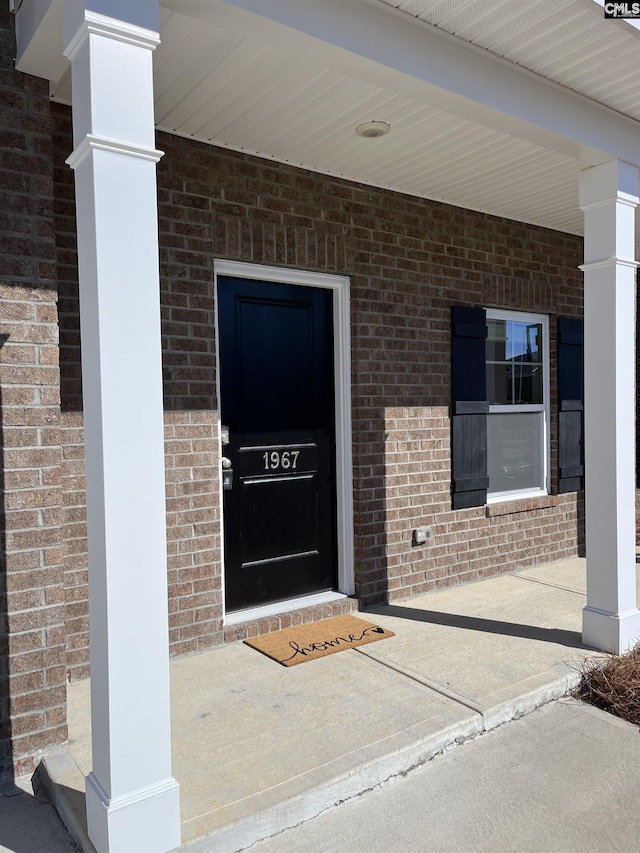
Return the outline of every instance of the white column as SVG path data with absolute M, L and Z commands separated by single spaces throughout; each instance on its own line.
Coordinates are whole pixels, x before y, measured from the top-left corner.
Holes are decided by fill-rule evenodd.
M 162 853 L 180 845 L 179 789 L 171 773 L 164 457 L 157 218 L 156 164 L 162 154 L 154 148 L 152 52 L 158 41 L 158 2 L 102 3 L 103 8 L 136 15 L 132 23 L 101 15 L 101 0 L 66 0 L 64 12 L 65 53 L 72 63 L 74 150 L 68 162 L 75 171 L 78 235 L 89 560 L 91 683 L 93 769 L 85 781 L 89 834 L 99 853 Z M 149 27 L 139 24 L 149 14 Z
M 585 287 L 585 457 L 587 580 L 587 605 L 583 611 L 583 643 L 606 651 L 625 652 L 640 638 L 640 618 L 636 598 L 635 529 L 635 299 L 634 218 L 638 197 L 638 168 L 623 162 L 614 161 L 583 171 L 580 181 L 580 204 L 585 216 L 585 262 L 583 266 Z

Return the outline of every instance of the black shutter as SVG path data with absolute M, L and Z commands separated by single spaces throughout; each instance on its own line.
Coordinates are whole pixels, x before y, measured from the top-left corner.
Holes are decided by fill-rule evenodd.
M 487 474 L 487 417 L 490 407 L 486 397 L 485 342 L 487 335 L 485 309 L 462 306 L 453 306 L 452 314 L 452 509 L 482 506 L 486 503 L 489 482 Z
M 559 317 L 558 322 L 558 422 L 559 429 L 558 442 L 558 460 L 559 468 L 558 493 L 564 493 L 584 489 L 583 406 L 584 372 L 583 357 L 583 320 L 578 318 L 565 318 Z

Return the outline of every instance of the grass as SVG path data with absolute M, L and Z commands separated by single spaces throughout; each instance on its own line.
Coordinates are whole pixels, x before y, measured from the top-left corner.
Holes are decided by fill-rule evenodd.
M 586 661 L 581 682 L 575 693 L 576 697 L 640 727 L 640 643 L 624 654 L 614 655 L 604 660 Z

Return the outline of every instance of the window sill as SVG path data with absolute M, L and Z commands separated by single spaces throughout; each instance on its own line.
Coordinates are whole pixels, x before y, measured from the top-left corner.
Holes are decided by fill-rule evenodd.
M 554 507 L 558 505 L 559 499 L 557 495 L 545 495 L 499 502 L 486 505 L 486 517 L 490 518 L 524 512 L 536 511 Z

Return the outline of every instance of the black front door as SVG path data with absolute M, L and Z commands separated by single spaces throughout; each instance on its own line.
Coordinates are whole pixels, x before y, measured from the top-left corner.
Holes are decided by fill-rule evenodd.
M 227 612 L 336 588 L 337 580 L 335 474 L 335 438 L 332 292 L 324 289 L 223 277 L 218 277 L 218 296 L 221 408 L 223 435 L 229 442 L 223 445 L 225 600 Z

